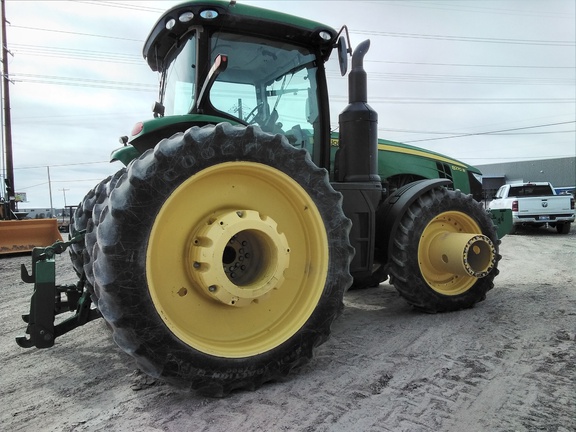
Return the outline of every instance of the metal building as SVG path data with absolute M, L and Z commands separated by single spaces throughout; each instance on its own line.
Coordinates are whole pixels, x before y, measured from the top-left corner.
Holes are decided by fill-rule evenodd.
M 568 157 L 566 158 L 546 159 L 527 161 L 522 161 L 501 163 L 485 165 L 477 165 L 483 174 L 482 182 L 483 184 L 484 195 L 488 200 L 492 197 L 500 186 L 504 184 L 517 182 L 544 181 L 550 182 L 555 188 L 570 189 L 574 190 L 576 186 L 576 157 Z

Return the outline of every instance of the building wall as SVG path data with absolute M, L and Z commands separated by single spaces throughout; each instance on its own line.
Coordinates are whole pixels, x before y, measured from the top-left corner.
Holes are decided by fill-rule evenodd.
M 576 157 L 570 157 L 568 158 L 548 159 L 529 161 L 512 162 L 484 165 L 477 165 L 485 177 L 503 177 L 506 183 L 510 183 L 516 181 L 528 182 L 529 181 L 547 181 L 551 183 L 556 187 L 571 187 L 576 185 Z
M 483 188 L 485 192 L 485 196 L 489 199 L 501 185 L 514 182 L 545 181 L 550 182 L 555 187 L 576 187 L 576 157 L 570 157 L 568 158 L 546 159 L 530 161 L 524 161 L 501 163 L 485 165 L 477 165 L 477 167 L 483 174 Z

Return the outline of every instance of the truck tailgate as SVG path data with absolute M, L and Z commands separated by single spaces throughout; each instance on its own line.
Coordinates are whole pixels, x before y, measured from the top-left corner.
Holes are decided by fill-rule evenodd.
M 544 197 L 532 197 L 518 198 L 518 216 L 527 215 L 552 215 L 571 212 L 570 205 L 570 197 L 558 196 L 548 196 Z

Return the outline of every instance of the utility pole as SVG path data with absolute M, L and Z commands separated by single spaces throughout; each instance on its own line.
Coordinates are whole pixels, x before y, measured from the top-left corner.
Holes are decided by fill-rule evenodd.
M 50 206 L 50 217 L 53 218 L 54 216 L 54 212 L 52 196 L 51 180 L 50 175 L 50 168 L 48 165 L 47 168 L 48 184 L 49 188 Z
M 59 189 L 63 192 L 64 202 L 64 207 L 66 210 L 67 205 L 66 200 L 66 193 L 64 193 L 70 189 L 62 188 L 64 189 Z
M 10 214 L 16 211 L 14 175 L 12 144 L 11 113 L 10 112 L 9 82 L 8 61 L 8 52 L 6 32 L 5 0 L 1 0 L 2 53 L 3 75 L 3 109 L 4 131 L 6 158 L 6 167 L 7 197 L 9 201 L 10 213 L 9 211 L 8 219 L 12 218 Z

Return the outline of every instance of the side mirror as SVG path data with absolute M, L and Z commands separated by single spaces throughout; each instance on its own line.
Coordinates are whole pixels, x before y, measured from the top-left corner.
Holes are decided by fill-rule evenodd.
M 348 67 L 348 50 L 346 41 L 344 37 L 340 37 L 337 43 L 338 57 L 341 75 L 343 76 L 347 73 Z

